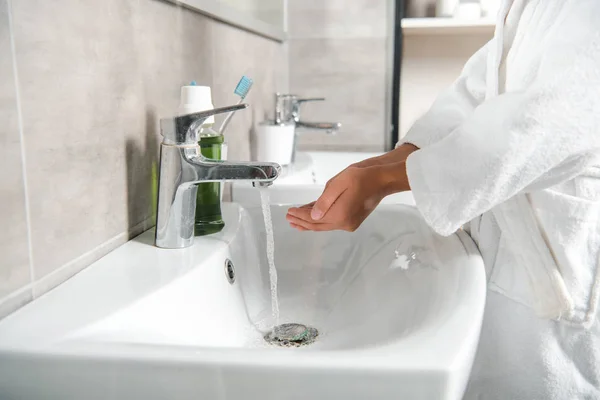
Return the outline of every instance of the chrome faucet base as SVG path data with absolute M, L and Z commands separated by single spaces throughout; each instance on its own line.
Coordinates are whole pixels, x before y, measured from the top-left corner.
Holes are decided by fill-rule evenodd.
M 228 112 L 248 107 L 244 104 L 236 106 L 217 109 L 161 121 L 161 133 L 164 138 L 161 147 L 156 231 L 155 236 L 155 245 L 162 248 L 175 249 L 184 248 L 193 245 L 197 186 L 200 182 L 218 182 L 242 180 L 255 182 L 261 185 L 270 185 L 280 174 L 281 168 L 277 163 L 235 162 L 210 160 L 203 157 L 199 148 L 197 129 L 208 116 L 224 112 Z

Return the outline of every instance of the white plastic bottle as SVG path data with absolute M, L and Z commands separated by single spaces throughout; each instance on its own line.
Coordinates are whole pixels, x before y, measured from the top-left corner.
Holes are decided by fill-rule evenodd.
M 209 86 L 198 86 L 193 81 L 190 85 L 181 87 L 180 99 L 180 103 L 178 111 L 178 115 L 182 115 L 214 109 L 212 102 L 211 89 Z M 208 123 L 214 124 L 214 116 L 212 116 L 206 121 Z

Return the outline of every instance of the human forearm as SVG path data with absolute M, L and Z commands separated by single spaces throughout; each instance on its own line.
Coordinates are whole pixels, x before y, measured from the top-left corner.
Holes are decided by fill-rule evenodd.
M 409 143 L 404 143 L 399 147 L 380 156 L 375 157 L 367 159 L 352 165 L 354 167 L 358 167 L 362 168 L 402 162 L 406 161 L 407 158 L 410 154 L 418 149 L 417 147 Z
M 406 161 L 400 161 L 402 162 L 389 163 L 372 167 L 374 170 L 374 174 L 378 179 L 382 197 L 385 197 L 393 194 L 411 190 L 410 189 L 410 183 L 408 179 L 406 167 Z
M 392 194 L 410 190 L 410 183 L 408 179 L 406 168 L 406 161 L 409 155 L 418 150 L 418 147 L 408 143 L 402 145 L 392 152 L 388 153 L 388 157 L 380 163 L 371 166 L 372 172 L 372 176 L 378 181 L 382 196 L 384 197 Z

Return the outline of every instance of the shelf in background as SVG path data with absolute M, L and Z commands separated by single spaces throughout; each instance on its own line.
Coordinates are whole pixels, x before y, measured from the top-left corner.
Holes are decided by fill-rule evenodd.
M 401 23 L 404 35 L 410 36 L 419 35 L 438 35 L 449 34 L 453 35 L 466 34 L 493 34 L 495 25 L 494 21 L 489 19 L 473 20 L 465 20 L 450 18 L 404 18 Z

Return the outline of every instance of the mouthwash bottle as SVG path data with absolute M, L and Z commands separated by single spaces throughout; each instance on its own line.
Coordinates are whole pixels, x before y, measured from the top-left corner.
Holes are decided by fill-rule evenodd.
M 221 213 L 221 184 L 218 182 L 210 182 L 197 184 L 197 191 L 195 217 L 195 222 L 194 227 L 196 236 L 202 236 L 220 232 L 225 226 Z M 183 115 L 203 111 L 214 108 L 212 103 L 211 88 L 207 86 L 198 86 L 194 81 L 188 86 L 181 87 L 181 103 L 179 109 L 179 115 Z M 221 160 L 224 140 L 224 136 L 213 130 L 213 126 L 215 122 L 214 115 L 206 120 L 204 124 L 199 128 L 199 135 L 200 139 L 199 143 L 201 154 L 208 159 Z
M 221 213 L 221 183 L 217 182 L 211 182 L 198 184 L 197 193 L 195 219 L 195 236 L 202 236 L 220 232 L 225 226 Z M 200 132 L 200 138 L 199 145 L 203 156 L 210 159 L 217 160 L 221 160 L 224 140 L 224 136 L 212 130 L 212 126 L 207 126 L 203 125 Z

